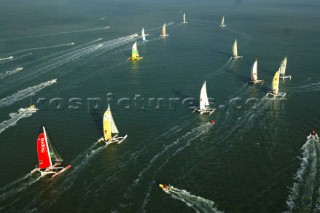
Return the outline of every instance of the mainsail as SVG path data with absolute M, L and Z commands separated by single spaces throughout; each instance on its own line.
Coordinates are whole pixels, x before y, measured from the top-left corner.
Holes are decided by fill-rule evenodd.
M 164 23 L 162 29 L 162 37 L 166 37 L 167 36 L 166 31 L 166 23 Z
M 144 28 L 142 28 L 142 33 L 141 34 L 143 42 L 144 41 L 146 40 L 145 35 Z
M 251 80 L 252 82 L 256 82 L 258 80 L 257 71 L 258 73 L 257 68 L 257 60 L 256 60 L 253 65 L 252 67 L 251 76 Z
M 183 23 L 187 23 L 186 20 L 186 16 L 184 12 L 183 17 Z
M 200 110 L 204 110 L 208 107 L 206 106 L 209 106 L 209 102 L 207 94 L 206 85 L 206 81 L 205 81 L 201 89 L 200 94 Z
M 273 79 L 272 86 L 272 91 L 274 95 L 278 95 L 279 91 L 279 79 L 280 71 L 278 70 L 275 74 Z
M 104 138 L 105 141 L 108 141 L 112 139 L 113 135 L 117 135 L 119 132 L 117 128 L 113 119 L 112 115 L 109 104 L 108 107 L 104 114 L 103 118 L 103 122 Z
M 135 59 L 139 57 L 139 53 L 137 47 L 137 42 L 135 42 L 132 47 L 132 59 Z
M 285 57 L 281 63 L 280 68 L 280 73 L 283 77 L 285 74 L 287 62 L 287 57 Z
M 38 136 L 37 143 L 37 148 L 38 158 L 39 168 L 42 169 L 50 168 L 56 163 L 62 162 L 62 158 L 61 157 L 50 142 L 45 129 L 43 126 L 43 133 L 42 133 Z
M 237 41 L 236 39 L 233 45 L 232 52 L 233 50 L 233 58 L 237 58 L 238 56 L 237 45 Z
M 225 27 L 226 26 L 224 22 L 225 22 L 224 19 L 225 19 L 223 15 L 220 26 L 223 27 Z

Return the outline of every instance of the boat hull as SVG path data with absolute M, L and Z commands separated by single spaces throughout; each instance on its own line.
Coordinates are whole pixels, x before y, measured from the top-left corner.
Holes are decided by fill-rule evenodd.
M 139 57 L 135 58 L 129 57 L 128 60 L 137 61 L 143 59 L 143 57 Z

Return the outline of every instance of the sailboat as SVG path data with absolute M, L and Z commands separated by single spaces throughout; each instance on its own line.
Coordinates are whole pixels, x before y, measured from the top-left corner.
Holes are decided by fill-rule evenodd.
M 147 36 L 150 34 L 145 34 L 145 31 L 143 27 L 142 30 L 141 35 L 142 41 L 147 41 L 146 39 L 146 35 Z
M 181 23 L 186 24 L 189 22 L 186 22 L 186 16 L 184 12 L 183 17 L 183 22 Z
M 251 80 L 249 82 L 254 84 L 261 83 L 263 84 L 264 82 L 264 80 L 258 80 L 258 72 L 257 65 L 257 61 L 256 59 L 252 67 L 251 74 Z
M 213 113 L 215 110 L 214 108 L 210 108 L 209 102 L 207 94 L 206 84 L 206 80 L 203 84 L 203 85 L 200 92 L 200 104 L 199 108 L 197 108 L 193 111 L 197 111 L 201 114 L 200 115 L 205 113 L 209 113 L 209 115 Z
M 275 74 L 273 79 L 272 86 L 272 92 L 269 92 L 265 95 L 268 97 L 272 97 L 274 98 L 279 97 L 283 98 L 286 94 L 287 93 L 279 92 L 279 84 L 280 70 L 278 70 Z
M 113 119 L 112 115 L 109 104 L 108 107 L 103 116 L 103 128 L 104 134 L 103 138 L 98 141 L 102 141 L 102 140 L 107 144 L 113 143 L 117 143 L 119 144 L 124 141 L 127 137 L 127 135 L 123 136 L 125 137 L 120 137 L 118 136 L 119 132 Z
M 238 55 L 237 44 L 237 40 L 234 41 L 236 42 L 234 42 L 232 50 L 233 54 L 232 59 L 236 59 L 241 58 L 244 56 L 240 56 Z
M 225 25 L 224 21 L 225 23 L 224 18 L 224 17 L 223 15 L 221 22 L 220 27 L 223 27 L 221 28 L 228 26 L 226 25 Z
M 166 34 L 166 23 L 164 23 L 162 29 L 162 34 L 160 36 L 163 38 L 167 37 L 170 35 Z
M 143 59 L 143 57 L 140 57 L 139 54 L 137 47 L 137 42 L 135 42 L 132 47 L 132 56 L 127 59 L 130 60 L 134 60 L 132 61 L 139 60 Z
M 38 137 L 37 142 L 38 164 L 38 168 L 36 168 L 31 172 L 33 173 L 37 171 L 40 172 L 41 176 L 44 176 L 49 174 L 53 174 L 52 178 L 60 174 L 71 167 L 71 163 L 65 167 L 61 167 L 60 164 L 61 164 L 63 160 L 54 147 L 49 139 L 45 129 L 45 127 L 43 127 L 43 131 Z
M 281 63 L 280 68 L 280 78 L 284 79 L 283 80 L 283 81 L 287 78 L 289 78 L 291 81 L 291 75 L 287 76 L 285 76 L 287 61 L 287 57 L 285 57 Z

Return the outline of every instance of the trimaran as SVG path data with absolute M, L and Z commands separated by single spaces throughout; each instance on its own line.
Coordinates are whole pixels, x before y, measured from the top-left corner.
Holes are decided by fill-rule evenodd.
M 160 36 L 163 38 L 165 38 L 169 36 L 166 32 L 166 23 L 164 23 L 162 28 L 162 32 Z
M 221 28 L 228 26 L 226 25 L 225 25 L 224 21 L 225 23 L 224 19 L 225 19 L 223 15 L 221 22 L 220 27 L 223 27 Z
M 278 70 L 275 74 L 273 79 L 272 86 L 272 91 L 267 93 L 266 96 L 269 97 L 276 98 L 280 97 L 278 98 L 282 98 L 287 94 L 283 92 L 279 92 L 279 82 L 280 74 L 280 70 Z
M 200 92 L 200 103 L 199 108 L 197 108 L 193 111 L 197 111 L 201 114 L 200 115 L 205 113 L 212 114 L 215 110 L 214 108 L 210 108 L 209 100 L 208 99 L 206 85 L 206 80 L 203 84 L 203 85 Z
M 135 61 L 143 59 L 143 57 L 140 57 L 137 47 L 137 42 L 135 42 L 132 47 L 132 56 L 127 59 L 130 60 Z
M 112 113 L 111 112 L 109 104 L 108 107 L 103 116 L 103 130 L 104 136 L 98 141 L 103 141 L 107 144 L 115 143 L 119 144 L 124 141 L 127 137 L 127 135 L 123 136 L 125 137 L 120 137 L 118 136 L 119 132 L 115 123 L 113 119 Z
M 238 55 L 237 44 L 237 40 L 235 40 L 232 48 L 232 54 L 233 52 L 232 59 L 236 60 L 235 59 L 241 58 L 244 56 L 240 56 Z
M 65 167 L 61 167 L 60 164 L 61 164 L 63 160 L 54 147 L 49 139 L 45 129 L 45 127 L 43 127 L 43 131 L 38 137 L 37 141 L 37 145 L 38 163 L 37 168 L 36 168 L 30 172 L 33 173 L 39 171 L 42 177 L 49 174 L 53 174 L 52 178 L 60 174 L 71 167 L 71 163 Z
M 186 16 L 184 12 L 183 17 L 183 22 L 181 23 L 186 24 L 189 22 L 186 22 Z
M 287 78 L 289 78 L 291 81 L 291 75 L 287 76 L 285 76 L 286 69 L 287 63 L 287 57 L 285 57 L 282 61 L 280 67 L 280 78 L 284 79 L 283 80 L 283 81 Z
M 265 80 L 259 80 L 258 77 L 258 70 L 257 65 L 257 61 L 256 59 L 252 67 L 251 72 L 251 81 L 250 79 L 249 83 L 257 84 L 258 83 L 262 83 L 263 85 L 264 81 Z

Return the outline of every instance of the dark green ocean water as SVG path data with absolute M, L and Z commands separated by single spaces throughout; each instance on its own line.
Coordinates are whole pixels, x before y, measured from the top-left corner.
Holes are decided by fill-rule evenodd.
M 176 212 L 286 212 L 320 212 L 320 147 L 317 141 L 307 141 L 306 137 L 312 129 L 319 130 L 320 52 L 319 1 L 276 0 L 198 1 L 163 0 L 159 1 L 115 1 L 101 0 L 43 1 L 1 0 L 0 8 L 0 212 Z M 71 163 L 73 168 L 52 180 L 47 177 L 37 180 L 37 175 L 27 176 L 37 162 L 36 141 L 43 124 L 47 129 L 49 136 L 64 159 L 65 164 Z M 120 145 L 103 146 L 94 144 L 102 135 L 102 115 L 109 102 L 121 136 L 128 133 L 128 138 Z M 263 98 L 270 88 L 273 76 L 284 56 L 288 56 L 287 73 L 292 79 L 280 83 L 280 90 L 287 93 L 284 100 L 270 100 Z M 193 113 L 188 104 L 193 98 L 198 105 L 200 87 L 206 79 L 208 96 L 214 99 L 213 106 L 218 110 L 211 116 Z M 143 60 L 136 62 L 127 61 L 134 40 L 130 35 L 141 32 L 142 26 L 149 35 L 145 43 L 138 42 L 138 48 Z M 245 84 L 248 80 L 254 59 L 258 59 L 259 77 L 267 82 L 262 86 L 250 86 Z M 25 118 L 13 113 L 36 102 L 39 111 Z M 231 50 L 234 39 L 238 39 L 238 51 L 243 58 L 230 62 Z M 158 183 L 172 184 L 176 189 L 175 193 L 166 194 L 158 187 Z M 159 37 L 163 22 L 167 22 L 167 32 L 170 36 L 164 40 Z M 218 26 L 224 14 L 227 27 L 223 29 Z M 44 82 L 57 78 L 57 83 L 47 86 Z M 189 23 L 185 25 L 181 24 L 184 11 Z M 208 124 L 211 118 L 217 122 L 213 127 Z M 24 67 L 21 71 L 13 72 L 17 67 Z M 307 148 L 300 150 L 306 142 Z

